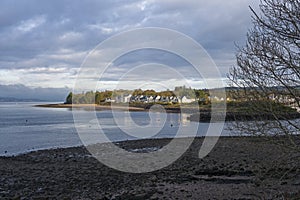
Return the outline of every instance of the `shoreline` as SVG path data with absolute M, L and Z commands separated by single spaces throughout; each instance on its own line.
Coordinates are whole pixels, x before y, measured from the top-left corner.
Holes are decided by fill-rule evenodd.
M 91 110 L 95 109 L 97 111 L 108 110 L 112 110 L 112 106 L 106 105 L 88 104 L 43 104 L 39 105 L 35 105 L 35 107 L 53 108 L 61 108 L 80 109 Z M 114 109 L 125 111 L 146 111 L 145 109 L 141 108 L 133 107 L 113 106 Z
M 216 122 L 219 121 L 231 122 L 236 121 L 250 121 L 269 120 L 289 120 L 300 119 L 300 113 L 296 112 L 294 113 L 290 113 L 278 114 L 278 116 L 274 116 L 272 113 L 264 114 L 252 114 L 237 112 L 226 112 L 226 115 L 216 113 L 215 118 Z M 213 122 L 215 121 L 211 121 L 211 113 L 209 112 L 202 112 L 198 113 L 195 113 L 188 117 L 188 120 L 195 122 Z
M 1 180 L 0 185 L 0 199 L 33 199 L 37 198 L 42 199 L 85 199 L 89 198 L 96 199 L 203 199 L 280 199 L 300 198 L 300 178 L 299 171 L 291 170 L 291 176 L 281 178 L 284 173 L 290 169 L 286 164 L 290 157 L 298 154 L 286 153 L 280 148 L 258 137 L 221 137 L 213 150 L 203 159 L 198 158 L 199 149 L 203 141 L 202 137 L 196 138 L 184 155 L 168 167 L 152 172 L 140 174 L 133 174 L 117 171 L 102 164 L 88 153 L 84 147 L 73 147 L 62 149 L 42 150 L 14 157 L 0 157 Z M 171 139 L 143 139 L 145 140 L 116 142 L 118 146 L 128 151 L 139 152 L 156 147 L 161 148 L 169 143 Z M 293 167 L 300 168 L 300 163 L 296 162 Z
M 150 107 L 135 107 L 131 106 L 113 105 L 108 105 L 88 104 L 42 104 L 40 105 L 35 105 L 35 107 L 54 108 L 62 108 L 77 109 L 92 110 L 99 111 L 117 109 L 115 110 L 134 112 L 148 112 L 150 111 Z M 199 109 L 186 107 L 181 107 L 183 108 L 177 107 L 170 108 L 166 107 L 168 108 L 164 108 L 167 113 L 184 113 L 191 114 L 195 113 L 199 111 Z M 153 111 L 160 111 L 160 109 L 153 109 Z
M 192 114 L 187 118 L 192 122 L 202 122 L 206 123 L 211 122 L 226 121 L 224 122 L 241 121 L 245 121 L 266 120 L 287 120 L 300 119 L 300 113 L 298 112 L 286 113 L 278 115 L 279 118 L 274 117 L 272 113 L 266 114 L 253 114 L 237 112 L 233 112 L 227 111 L 225 117 L 223 113 L 216 113 L 215 117 L 215 121 L 211 121 L 211 112 L 206 109 L 201 110 L 195 108 L 189 107 L 181 107 L 183 108 L 178 107 L 164 108 L 166 113 L 179 113 Z M 97 111 L 110 110 L 114 109 L 122 111 L 137 112 L 149 112 L 151 108 L 145 107 L 137 107 L 129 106 L 129 107 L 118 105 L 108 105 L 86 104 L 43 104 L 41 105 L 35 105 L 35 107 L 56 108 L 82 109 L 90 111 L 94 110 Z M 157 109 L 152 111 L 160 112 L 161 110 Z
M 79 145 L 69 146 L 55 146 L 47 148 L 39 148 L 28 150 L 21 152 L 10 154 L 9 153 L 5 155 L 6 154 L 0 154 L 0 159 L 3 158 L 9 158 L 13 157 L 26 156 L 27 154 L 51 151 L 62 150 L 66 150 L 76 148 L 84 148 L 86 147 L 82 144 L 77 144 Z M 138 143 L 142 143 L 150 141 L 170 140 L 175 139 L 170 137 L 166 137 L 164 138 L 150 138 L 140 139 L 124 140 L 114 141 L 111 143 L 118 144 L 123 144 L 136 142 Z M 253 136 L 242 136 L 238 135 L 234 136 L 235 135 L 231 135 L 229 136 L 220 136 L 219 138 L 244 138 L 246 137 L 253 138 Z M 201 140 L 205 138 L 205 136 L 198 136 L 194 137 L 194 140 Z M 98 143 L 89 145 L 89 146 L 100 145 L 105 145 L 108 143 L 106 142 L 104 143 Z M 182 139 L 191 138 L 189 137 L 184 137 L 180 138 L 174 138 L 177 139 Z M 215 136 L 207 136 L 208 138 L 211 137 L 217 137 Z

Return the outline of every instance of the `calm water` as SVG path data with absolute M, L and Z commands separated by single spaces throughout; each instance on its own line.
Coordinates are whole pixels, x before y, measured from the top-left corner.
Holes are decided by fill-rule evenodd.
M 43 108 L 33 107 L 36 103 L 0 103 L 0 155 L 13 155 L 41 149 L 64 147 L 78 146 L 82 144 L 75 127 L 72 112 L 71 110 L 62 108 Z M 118 112 L 113 115 L 111 111 L 102 111 L 96 113 L 97 120 L 90 120 L 88 125 L 84 119 L 82 124 L 86 126 L 85 136 L 88 136 L 88 143 L 102 142 L 99 136 L 99 130 L 98 123 L 100 124 L 103 131 L 108 138 L 112 141 L 119 141 L 146 138 L 171 138 L 175 136 L 179 126 L 183 127 L 185 136 L 191 135 L 190 131 L 199 125 L 196 135 L 201 136 L 205 135 L 208 127 L 208 123 L 200 123 L 190 122 L 186 119 L 188 115 L 174 114 L 168 114 L 154 113 L 150 114 L 146 112 L 134 112 L 130 113 Z M 87 115 L 88 111 L 77 110 L 77 113 L 83 116 Z M 227 135 L 226 131 L 223 131 L 222 135 Z M 133 130 L 134 134 L 130 134 Z

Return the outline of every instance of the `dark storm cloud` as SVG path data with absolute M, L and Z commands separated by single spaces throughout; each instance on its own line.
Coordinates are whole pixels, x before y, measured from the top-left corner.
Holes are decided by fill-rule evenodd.
M 99 1 L 92 1 L 89 3 L 80 3 L 73 1 L 36 1 L 30 0 L 28 1 L 1 1 L 1 8 L 6 8 L 1 12 L 0 19 L 1 30 L 0 35 L 0 42 L 1 60 L 16 61 L 32 58 L 38 55 L 51 54 L 62 48 L 69 48 L 77 51 L 90 49 L 90 45 L 96 45 L 105 36 L 96 31 L 90 30 L 88 26 L 96 23 L 108 23 L 114 19 L 109 19 L 107 11 L 114 7 L 116 2 L 110 1 L 105 2 Z M 89 40 L 92 38 L 96 40 Z

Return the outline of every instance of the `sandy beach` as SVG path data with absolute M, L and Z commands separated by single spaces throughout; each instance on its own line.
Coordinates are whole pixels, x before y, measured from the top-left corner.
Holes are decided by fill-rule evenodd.
M 204 138 L 196 138 L 190 148 L 181 158 L 171 165 L 161 170 L 149 173 L 139 174 L 124 173 L 110 168 L 102 164 L 92 157 L 84 147 L 77 147 L 61 149 L 43 150 L 13 157 L 0 157 L 0 168 L 1 172 L 0 183 L 0 199 L 132 199 L 300 199 L 300 171 L 299 155 L 273 145 L 260 138 L 222 137 L 211 153 L 202 160 L 196 156 Z M 118 143 L 119 146 L 127 150 L 165 146 L 171 140 L 165 139 L 149 140 L 127 141 Z

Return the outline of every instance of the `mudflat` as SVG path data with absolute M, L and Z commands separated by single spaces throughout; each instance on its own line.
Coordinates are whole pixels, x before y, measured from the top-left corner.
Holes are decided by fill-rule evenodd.
M 264 138 L 244 137 L 222 137 L 209 155 L 202 159 L 198 159 L 198 153 L 204 138 L 196 138 L 187 152 L 174 163 L 167 167 L 157 171 L 140 174 L 134 174 L 117 171 L 102 164 L 97 160 L 83 147 L 77 147 L 61 149 L 43 150 L 12 157 L 0 157 L 0 199 L 133 199 L 300 199 L 300 170 L 299 153 L 272 144 Z M 146 149 L 157 149 L 169 143 L 171 139 L 147 139 L 145 140 L 118 142 L 117 145 L 129 151 L 142 152 Z

